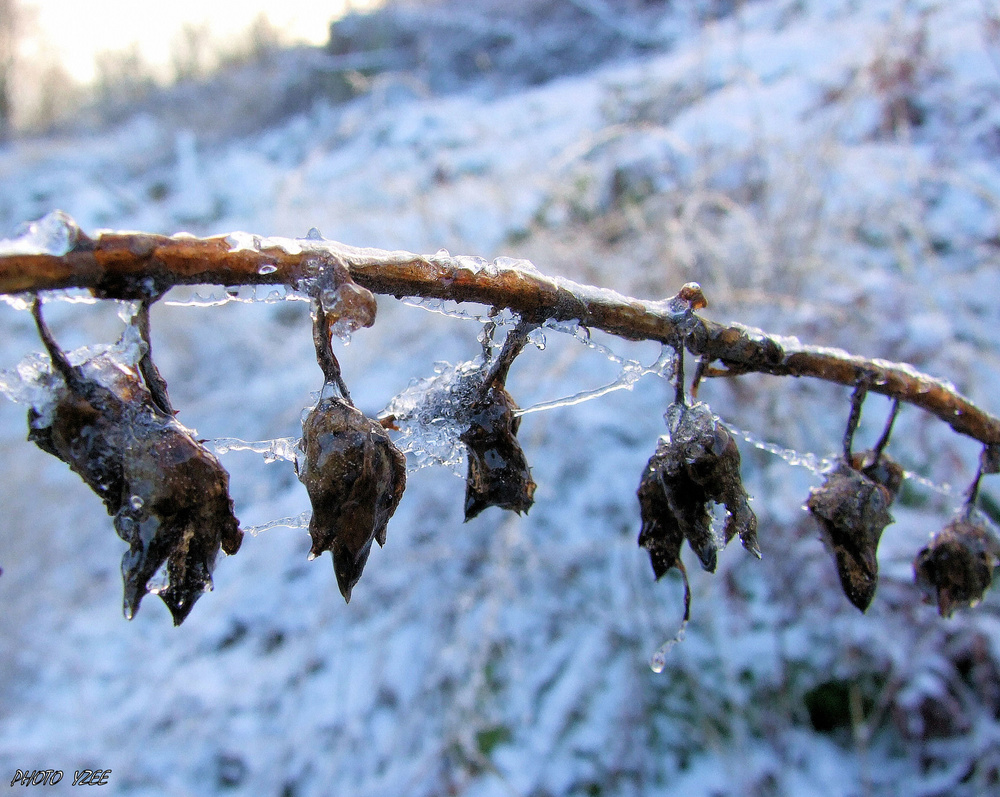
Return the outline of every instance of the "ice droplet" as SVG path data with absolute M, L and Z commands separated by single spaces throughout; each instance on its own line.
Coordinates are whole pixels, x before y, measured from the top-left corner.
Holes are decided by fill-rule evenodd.
M 27 223 L 20 228 L 14 238 L 0 240 L 0 255 L 46 254 L 56 256 L 63 256 L 73 248 L 82 234 L 75 221 L 65 212 L 56 210 L 35 221 Z
M 166 560 L 157 570 L 147 583 L 147 588 L 148 592 L 154 595 L 158 595 L 169 587 L 169 575 Z
M 138 495 L 132 495 L 129 501 L 132 508 L 137 511 L 141 510 L 144 504 L 143 499 Z
M 529 342 L 533 345 L 540 351 L 544 351 L 546 347 L 546 339 L 544 331 L 540 328 L 536 328 L 529 333 L 528 338 Z
M 665 669 L 667 653 L 671 647 L 683 641 L 685 636 L 688 620 L 685 619 L 681 624 L 676 635 L 671 639 L 663 643 L 652 656 L 650 662 L 650 667 L 653 672 L 660 673 Z
M 306 236 L 305 235 L 306 240 L 316 241 L 320 241 L 324 240 L 322 235 L 320 231 L 315 227 L 311 227 Z
M 277 271 L 277 267 L 272 264 L 266 264 L 258 267 L 257 273 L 261 275 L 265 275 L 273 273 Z

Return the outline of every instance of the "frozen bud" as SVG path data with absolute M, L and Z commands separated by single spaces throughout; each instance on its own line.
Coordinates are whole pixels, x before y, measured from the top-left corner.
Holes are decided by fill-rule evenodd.
M 242 538 L 229 493 L 228 475 L 217 459 L 175 422 L 145 417 L 132 430 L 145 427 L 136 435 L 123 465 L 129 496 L 116 516 L 116 528 L 131 547 L 122 562 L 127 614 L 134 614 L 155 573 L 165 566 L 167 582 L 156 591 L 170 610 L 176 626 L 184 620 L 199 597 L 212 588 L 212 575 L 219 549 L 230 555 L 238 552 Z
M 330 334 L 343 338 L 362 328 L 367 328 L 374 324 L 377 311 L 377 301 L 370 291 L 354 281 L 346 264 L 340 257 L 328 252 L 315 252 L 304 259 L 303 264 L 310 276 L 299 286 L 316 297 L 323 314 L 328 339 Z
M 131 546 L 122 559 L 125 616 L 134 616 L 154 574 L 165 568 L 166 583 L 156 589 L 179 626 L 199 596 L 211 588 L 211 575 L 220 546 L 229 555 L 238 551 L 242 538 L 228 491 L 228 475 L 219 463 L 182 425 L 156 407 L 148 390 L 134 373 L 99 359 L 88 363 L 86 372 L 76 367 L 58 390 L 53 408 L 43 416 L 33 410 L 29 414 L 29 440 L 68 464 L 99 495 L 114 518 L 117 532 Z
M 808 509 L 818 521 L 824 540 L 833 553 L 843 590 L 850 601 L 863 612 L 867 609 L 875 594 L 878 578 L 877 548 L 883 531 L 894 520 L 888 511 L 902 481 L 902 468 L 883 454 L 876 464 L 870 451 L 853 455 L 851 464 L 842 462 L 828 474 L 823 485 L 812 490 L 807 501 Z
M 656 451 L 648 462 L 641 479 L 638 492 L 642 521 L 639 544 L 648 550 L 656 578 L 660 577 L 678 561 L 682 542 L 686 539 L 699 558 L 704 569 L 712 572 L 716 566 L 718 549 L 738 534 L 744 547 L 756 556 L 760 556 L 756 535 L 757 521 L 740 477 L 740 456 L 734 440 L 725 426 L 716 420 L 709 407 L 703 403 L 687 406 L 675 402 L 667 411 L 668 434 L 660 438 Z M 723 505 L 728 512 L 721 542 L 713 531 L 710 502 Z
M 352 590 L 362 575 L 373 540 L 384 546 L 387 524 L 398 505 L 405 487 L 405 458 L 392 442 L 382 426 L 340 398 L 328 398 L 320 401 L 303 422 L 303 437 L 299 445 L 304 456 L 299 468 L 299 479 L 307 489 L 313 507 L 309 529 L 313 544 L 309 555 L 314 558 L 327 550 L 331 552 L 339 588 L 346 601 L 350 600 Z
M 695 282 L 690 282 L 683 285 L 676 297 L 688 303 L 693 311 L 706 308 L 708 303 L 699 284 Z
M 900 464 L 885 454 L 880 455 L 876 463 L 874 451 L 866 451 L 852 454 L 852 467 L 888 490 L 894 500 L 898 493 L 904 477 L 904 470 Z
M 941 617 L 949 617 L 955 608 L 976 606 L 991 585 L 993 570 L 999 561 L 996 541 L 991 539 L 984 527 L 967 519 L 957 519 L 933 537 L 930 544 L 919 552 L 914 562 L 915 581 L 924 594 L 925 603 L 936 603 Z
M 518 408 L 512 397 L 501 384 L 493 384 L 471 407 L 468 427 L 459 437 L 468 450 L 468 469 L 466 485 L 465 518 L 467 522 L 491 505 L 521 513 L 531 508 L 535 488 L 525 456 L 516 438 L 521 419 L 513 413 Z
M 377 304 L 373 294 L 347 277 L 344 281 L 340 282 L 336 288 L 324 291 L 319 296 L 326 314 L 326 322 L 329 334 L 342 338 L 347 337 L 359 329 L 371 327 L 374 323 L 377 310 Z

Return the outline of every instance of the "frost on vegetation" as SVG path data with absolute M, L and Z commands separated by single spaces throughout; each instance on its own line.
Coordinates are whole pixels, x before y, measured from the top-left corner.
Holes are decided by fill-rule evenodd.
M 69 215 L 62 211 L 56 210 L 35 221 L 28 223 L 19 229 L 15 237 L 7 239 L 0 239 L 0 256 L 19 255 L 43 255 L 62 256 L 66 254 L 76 245 L 82 234 L 78 225 Z

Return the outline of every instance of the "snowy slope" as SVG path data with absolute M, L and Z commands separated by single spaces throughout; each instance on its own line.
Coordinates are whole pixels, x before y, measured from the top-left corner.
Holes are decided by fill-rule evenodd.
M 682 610 L 679 580 L 654 583 L 646 554 L 636 547 L 638 475 L 655 446 L 671 387 L 650 377 L 601 399 L 524 416 L 520 434 L 538 486 L 532 511 L 522 518 L 492 509 L 462 524 L 463 481 L 444 468 L 415 469 L 387 536 L 345 607 L 327 557 L 308 563 L 305 531 L 278 527 L 247 538 L 239 555 L 219 561 L 214 587 L 178 630 L 153 596 L 130 624 L 121 618 L 120 542 L 99 502 L 63 465 L 25 442 L 25 407 L 0 401 L 0 459 L 4 464 L 0 543 L 0 776 L 21 769 L 111 768 L 115 794 L 800 795 L 986 794 L 1000 782 L 1000 616 L 996 597 L 945 622 L 918 600 L 909 563 L 928 535 L 944 525 L 973 472 L 978 449 L 912 408 L 901 415 L 891 452 L 938 489 L 910 480 L 882 542 L 880 592 L 864 618 L 847 602 L 801 502 L 821 477 L 745 442 L 743 474 L 761 520 L 761 563 L 732 545 L 714 577 L 692 570 L 694 618 L 659 675 L 649 669 L 649 656 L 676 631 Z M 85 228 L 302 235 L 315 225 L 326 237 L 360 245 L 530 256 L 539 269 L 645 295 L 668 296 L 689 278 L 702 282 L 714 315 L 874 356 L 902 359 L 948 379 L 995 414 L 1000 355 L 997 277 L 1000 42 L 983 3 L 772 1 L 749 4 L 736 15 L 685 33 L 670 51 L 501 96 L 473 92 L 436 97 L 385 89 L 336 108 L 321 105 L 262 134 L 209 146 L 148 116 L 101 134 L 19 143 L 0 150 L 0 216 L 7 228 L 61 207 Z M 155 353 L 183 422 L 204 437 L 262 440 L 298 435 L 301 412 L 320 385 L 304 303 L 234 303 L 204 309 L 161 302 L 152 313 Z M 437 361 L 459 362 L 477 355 L 479 324 L 384 300 L 376 327 L 357 333 L 340 357 L 356 403 L 372 415 Z M 825 457 L 837 449 L 847 411 L 845 389 L 747 377 L 705 385 L 701 394 L 724 419 L 784 448 Z M 515 363 L 508 388 L 525 408 L 614 381 L 620 364 L 564 334 L 550 333 Z M 222 457 L 244 528 L 304 511 L 308 500 L 289 463 L 236 451 Z M 113 341 L 122 327 L 115 308 L 59 302 L 46 315 L 65 348 Z M 28 313 L 0 304 L 0 368 L 10 369 L 39 346 Z M 622 356 L 651 364 L 658 347 L 594 337 Z M 872 399 L 859 432 L 866 441 L 879 434 L 887 403 Z

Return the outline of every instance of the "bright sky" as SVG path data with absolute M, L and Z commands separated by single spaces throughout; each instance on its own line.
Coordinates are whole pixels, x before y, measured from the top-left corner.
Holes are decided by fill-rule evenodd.
M 145 59 L 151 64 L 164 65 L 170 63 L 170 44 L 185 23 L 207 24 L 214 38 L 224 42 L 236 37 L 250 25 L 259 12 L 264 12 L 276 28 L 287 32 L 288 38 L 316 44 L 326 41 L 330 19 L 350 8 L 361 9 L 375 5 L 371 0 L 197 0 L 22 0 L 22 5 L 34 9 L 37 32 L 46 46 L 60 58 L 73 77 L 85 83 L 94 76 L 94 55 L 105 50 L 123 50 L 136 40 Z

